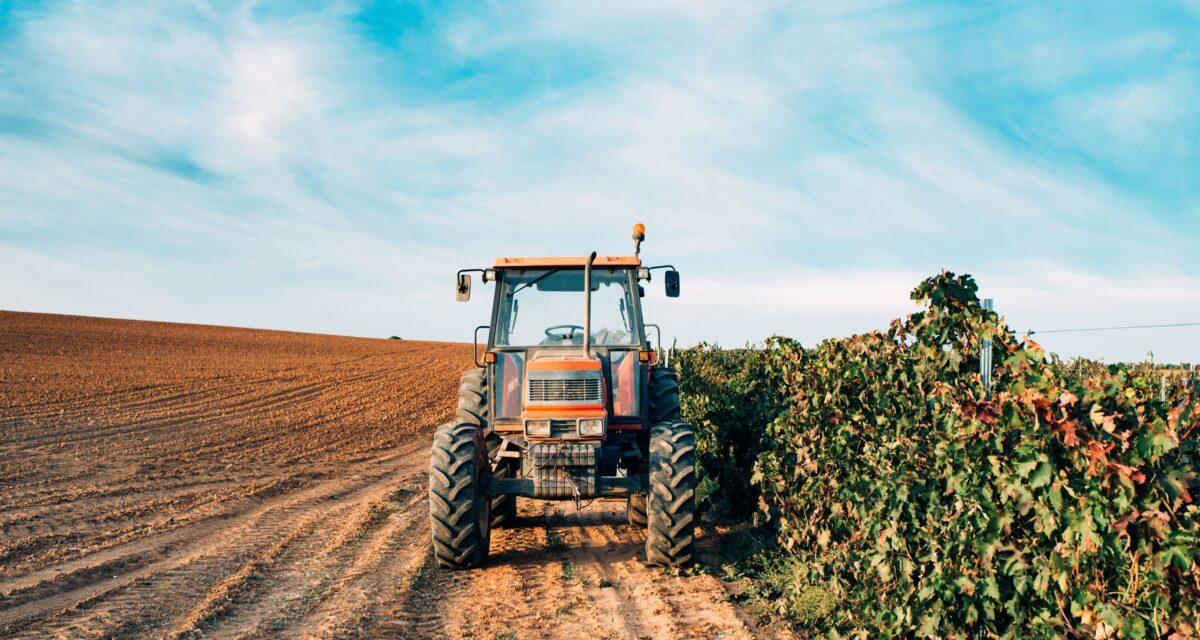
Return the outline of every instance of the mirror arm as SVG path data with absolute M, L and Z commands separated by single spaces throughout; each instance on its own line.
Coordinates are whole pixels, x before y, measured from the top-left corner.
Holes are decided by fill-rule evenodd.
M 487 282 L 488 280 L 486 276 L 488 270 L 480 268 L 474 268 L 470 269 L 459 269 L 456 276 L 460 276 L 466 273 L 479 272 L 483 274 L 482 282 Z
M 672 265 L 657 265 L 650 267 L 639 267 L 637 270 L 639 280 L 651 281 L 651 271 L 657 269 L 668 269 L 672 271 L 678 270 Z

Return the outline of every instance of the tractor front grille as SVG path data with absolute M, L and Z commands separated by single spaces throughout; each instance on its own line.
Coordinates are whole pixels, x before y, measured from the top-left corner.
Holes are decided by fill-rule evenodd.
M 551 431 L 549 436 L 559 438 L 573 438 L 578 437 L 578 424 L 577 420 L 571 419 L 550 419 L 550 425 Z
M 601 400 L 601 381 L 599 377 L 590 376 L 586 378 L 548 379 L 533 378 L 528 380 L 526 399 L 526 404 L 599 404 Z

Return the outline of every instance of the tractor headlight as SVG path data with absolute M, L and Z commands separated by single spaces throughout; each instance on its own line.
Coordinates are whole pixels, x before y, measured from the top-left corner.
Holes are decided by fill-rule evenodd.
M 579 436 L 603 436 L 605 432 L 605 420 L 602 418 L 589 418 L 587 419 L 581 419 L 578 424 Z
M 547 419 L 537 419 L 533 420 L 525 420 L 524 425 L 525 435 L 535 437 L 549 437 L 551 432 L 550 427 L 550 421 Z

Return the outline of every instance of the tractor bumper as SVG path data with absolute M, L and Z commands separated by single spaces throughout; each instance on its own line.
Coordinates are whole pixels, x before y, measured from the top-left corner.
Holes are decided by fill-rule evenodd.
M 561 499 L 568 500 L 575 497 L 573 492 L 559 493 L 555 495 L 547 495 L 548 492 L 538 486 L 535 480 L 531 478 L 493 478 L 490 483 L 490 495 L 511 495 L 547 499 Z M 581 493 L 579 497 L 585 499 L 600 497 L 620 497 L 633 493 L 646 493 L 646 481 L 643 477 L 604 476 L 599 478 L 598 486 L 594 493 L 587 494 Z
M 493 495 L 512 495 L 552 500 L 590 499 L 599 497 L 620 496 L 645 491 L 646 482 L 644 477 L 601 476 L 600 471 L 604 450 L 599 443 L 575 442 L 558 443 L 540 442 L 531 444 L 522 452 L 521 478 L 491 478 L 489 492 Z

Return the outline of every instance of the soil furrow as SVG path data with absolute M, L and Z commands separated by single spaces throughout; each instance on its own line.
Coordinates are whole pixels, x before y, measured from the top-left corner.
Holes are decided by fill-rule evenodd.
M 430 553 L 427 475 L 432 428 L 452 415 L 461 372 L 470 366 L 471 345 L 380 340 L 188 325 L 0 312 L 0 497 L 0 636 L 8 638 L 543 638 L 745 638 L 761 633 L 726 600 L 722 584 L 701 572 L 671 573 L 642 565 L 643 532 L 625 524 L 622 503 L 598 501 L 579 511 L 571 504 L 522 500 L 514 526 L 492 532 L 491 558 L 482 568 L 454 573 L 437 568 Z
M 230 520 L 218 519 L 169 534 L 142 539 L 123 547 L 87 557 L 58 571 L 39 572 L 21 579 L 0 584 L 0 593 L 15 594 L 49 583 L 52 587 L 65 575 L 67 587 L 56 594 L 0 611 L 0 629 L 12 628 L 18 622 L 37 619 L 47 614 L 66 611 L 94 601 L 107 594 L 137 583 L 145 583 L 135 590 L 163 591 L 155 586 L 162 582 L 161 576 L 175 576 L 178 569 L 187 568 L 207 556 L 243 555 L 298 527 L 296 521 L 308 522 L 327 515 L 331 510 L 350 508 L 368 492 L 378 492 L 380 482 L 394 482 L 395 475 L 407 470 L 409 477 L 415 470 L 412 462 L 404 460 L 376 470 L 369 476 L 360 475 L 353 478 L 335 478 L 301 490 L 283 494 Z M 112 564 L 117 559 L 151 554 L 166 557 L 138 566 L 130 571 L 80 586 L 71 583 L 70 575 L 92 575 L 91 567 L 102 564 Z M 190 571 L 200 581 L 205 577 L 203 572 Z

